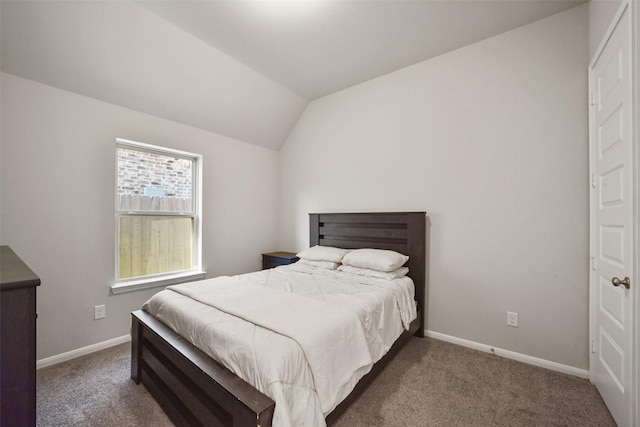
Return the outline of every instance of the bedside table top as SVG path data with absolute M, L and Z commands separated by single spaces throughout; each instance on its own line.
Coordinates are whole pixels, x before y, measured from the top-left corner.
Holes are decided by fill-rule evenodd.
M 261 255 L 266 256 L 281 258 L 285 258 L 289 259 L 296 258 L 296 253 L 283 251 L 275 251 L 277 252 L 264 253 Z

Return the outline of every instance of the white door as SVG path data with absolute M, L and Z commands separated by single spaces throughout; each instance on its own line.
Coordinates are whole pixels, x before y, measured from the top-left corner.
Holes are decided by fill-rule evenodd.
M 634 193 L 634 172 L 632 122 L 632 104 L 630 22 L 628 7 L 620 17 L 608 40 L 590 69 L 591 104 L 590 111 L 590 148 L 592 180 L 591 204 L 592 262 L 591 282 L 592 338 L 591 379 L 598 389 L 619 427 L 631 426 L 634 397 L 632 367 L 634 362 L 633 335 L 633 295 L 638 284 L 632 283 L 634 263 L 633 215 Z

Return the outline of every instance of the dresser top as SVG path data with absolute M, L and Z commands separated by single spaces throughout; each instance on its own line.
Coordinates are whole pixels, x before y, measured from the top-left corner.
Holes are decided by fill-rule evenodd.
M 9 246 L 0 246 L 0 290 L 6 290 L 16 288 L 34 286 L 40 286 L 40 279 L 13 251 Z

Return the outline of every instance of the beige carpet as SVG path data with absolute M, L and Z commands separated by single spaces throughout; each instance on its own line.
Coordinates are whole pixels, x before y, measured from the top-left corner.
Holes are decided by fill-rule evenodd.
M 334 426 L 340 427 L 377 426 L 581 426 L 616 426 L 593 385 L 586 380 L 550 371 L 436 340 L 413 338 L 369 388 L 343 415 Z M 37 417 L 39 426 L 168 426 L 172 425 L 143 386 L 136 386 L 129 376 L 129 344 L 125 344 L 38 371 Z
M 413 338 L 376 380 L 374 384 L 362 395 L 336 423 L 335 427 L 380 426 L 549 426 L 604 427 L 616 425 L 594 386 L 587 380 L 555 372 L 437 340 Z

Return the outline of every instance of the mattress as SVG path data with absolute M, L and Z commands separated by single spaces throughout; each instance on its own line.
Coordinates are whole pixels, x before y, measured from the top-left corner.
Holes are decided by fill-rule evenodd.
M 374 363 L 384 356 L 395 341 L 417 316 L 414 298 L 414 284 L 409 277 L 386 280 L 296 264 L 230 277 L 226 276 L 170 287 L 151 298 L 143 308 L 200 349 L 276 402 L 273 421 L 273 426 L 325 426 L 324 417 L 345 397 L 350 393 L 360 378 L 366 374 Z M 289 322 L 301 330 L 302 326 L 315 328 L 308 333 L 321 337 L 323 333 L 333 341 L 337 328 L 328 321 L 319 321 L 323 315 L 322 310 L 326 319 L 333 319 L 338 311 L 354 317 L 357 331 L 348 330 L 363 338 L 363 343 L 355 348 L 357 339 L 349 339 L 348 344 L 352 347 L 335 345 L 323 352 L 335 358 L 325 367 L 317 365 L 296 335 L 285 330 L 284 326 Z M 210 300 L 213 288 L 228 289 L 234 286 L 252 291 L 266 301 L 261 311 L 252 309 L 256 303 L 239 299 L 236 305 L 222 305 Z M 259 318 L 276 317 L 288 311 L 302 313 L 301 321 L 281 321 L 284 327 Z M 272 294 L 289 294 L 282 304 L 274 303 L 276 297 L 265 293 L 272 290 Z M 339 379 L 322 376 L 343 370 Z M 327 379 L 331 387 L 323 388 Z M 315 354 L 324 354 L 315 347 Z

